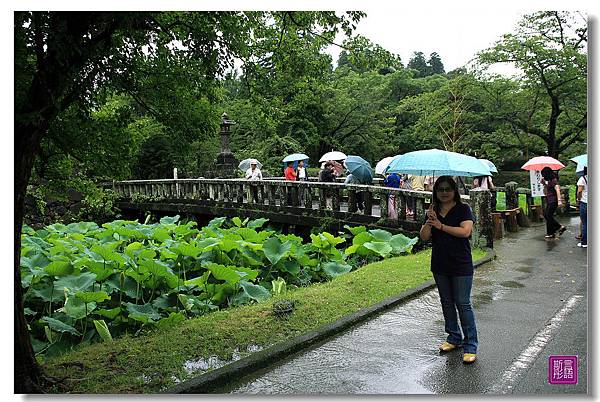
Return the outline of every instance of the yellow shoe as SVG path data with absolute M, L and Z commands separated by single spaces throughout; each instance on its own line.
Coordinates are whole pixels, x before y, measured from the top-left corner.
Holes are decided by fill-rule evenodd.
M 446 342 L 444 342 L 439 348 L 440 352 L 448 352 L 458 348 L 458 345 L 453 344 Z
M 463 363 L 470 364 L 476 361 L 476 354 L 472 353 L 464 353 L 463 356 Z

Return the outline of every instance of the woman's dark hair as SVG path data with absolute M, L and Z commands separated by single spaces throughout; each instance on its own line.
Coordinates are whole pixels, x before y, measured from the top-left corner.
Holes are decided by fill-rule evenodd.
M 554 179 L 555 177 L 555 175 L 553 171 L 550 167 L 546 166 L 541 170 L 541 174 L 544 179 L 548 181 Z
M 433 195 L 434 209 L 438 214 L 439 212 L 441 202 L 437 196 L 437 191 L 440 183 L 448 183 L 454 192 L 454 200 L 457 204 L 461 204 L 461 199 L 456 182 L 454 180 L 451 176 L 440 176 L 435 182 L 433 188 Z

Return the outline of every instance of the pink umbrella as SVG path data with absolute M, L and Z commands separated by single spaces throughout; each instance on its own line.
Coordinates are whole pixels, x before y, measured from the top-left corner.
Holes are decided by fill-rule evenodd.
M 539 156 L 531 159 L 524 164 L 521 168 L 525 170 L 534 170 L 541 171 L 545 167 L 549 167 L 553 170 L 557 170 L 561 169 L 565 167 L 561 162 L 551 157 L 547 156 Z

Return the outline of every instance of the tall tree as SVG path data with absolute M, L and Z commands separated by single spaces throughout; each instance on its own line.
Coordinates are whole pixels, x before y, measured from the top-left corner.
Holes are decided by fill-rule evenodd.
M 514 33 L 506 34 L 492 47 L 479 53 L 479 61 L 484 68 L 496 63 L 512 63 L 523 72 L 521 95 L 528 97 L 529 101 L 519 109 L 507 109 L 502 118 L 527 135 L 538 137 L 545 142 L 547 154 L 556 158 L 572 144 L 585 140 L 587 133 L 587 24 L 584 16 L 578 13 L 551 11 L 543 11 L 524 16 Z
M 429 75 L 429 67 L 425 58 L 423 52 L 414 52 L 413 55 L 407 64 L 407 68 L 412 69 L 417 71 L 415 77 L 420 78 L 425 77 Z
M 235 57 L 249 61 L 262 42 L 277 41 L 279 31 L 272 28 L 272 21 L 280 18 L 280 13 L 254 12 L 46 12 L 17 12 L 14 17 L 15 41 L 15 179 L 14 261 L 15 365 L 14 389 L 16 393 L 28 393 L 43 392 L 48 380 L 36 361 L 31 344 L 23 311 L 20 266 L 21 235 L 25 194 L 34 160 L 39 151 L 41 142 L 54 122 L 75 102 L 80 102 L 90 108 L 94 106 L 95 95 L 107 87 L 134 96 L 138 94 L 140 83 L 146 76 L 140 67 L 141 61 L 153 60 L 171 66 L 194 66 L 190 87 L 199 82 L 211 85 L 216 77 L 223 76 L 227 68 L 232 68 Z M 338 25 L 349 31 L 362 13 L 349 13 L 341 18 L 332 12 L 300 13 L 288 13 L 295 31 L 316 32 L 318 27 L 325 27 L 329 35 L 335 35 Z M 269 55 L 261 54 L 262 61 L 269 64 Z M 205 88 L 204 93 L 208 93 L 211 88 Z
M 441 58 L 437 52 L 430 53 L 430 57 L 427 64 L 428 64 L 429 68 L 429 73 L 430 75 L 437 74 L 443 74 L 445 73 L 444 66 L 442 62 Z

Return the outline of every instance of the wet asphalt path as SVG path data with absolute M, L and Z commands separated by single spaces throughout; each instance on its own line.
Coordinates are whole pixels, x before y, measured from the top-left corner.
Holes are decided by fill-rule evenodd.
M 578 217 L 560 219 L 568 228 L 560 240 L 544 241 L 544 226 L 539 224 L 510 235 L 495 243 L 497 259 L 476 269 L 472 299 L 478 327 L 479 342 L 478 361 L 472 365 L 463 365 L 460 350 L 440 356 L 436 347 L 444 341 L 443 318 L 435 288 L 408 302 L 309 350 L 291 357 L 270 368 L 255 373 L 220 391 L 224 393 L 265 394 L 462 394 L 466 393 L 515 394 L 587 393 L 586 347 L 587 339 L 587 251 L 576 247 L 575 235 L 578 230 Z M 579 383 L 575 385 L 548 385 L 548 355 L 579 355 Z

